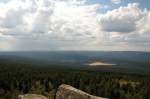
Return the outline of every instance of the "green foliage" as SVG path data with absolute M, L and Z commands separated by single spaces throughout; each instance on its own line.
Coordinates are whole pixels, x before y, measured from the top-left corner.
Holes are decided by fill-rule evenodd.
M 77 70 L 65 69 L 51 68 L 48 66 L 38 65 L 30 63 L 22 63 L 7 61 L 0 61 L 0 99 L 16 99 L 19 94 L 33 93 L 38 94 L 42 94 L 50 98 L 50 99 L 54 99 L 56 91 L 59 85 L 65 83 L 73 86 L 89 93 L 95 95 L 103 97 L 107 97 L 113 99 L 150 99 L 150 76 L 148 75 L 127 74 L 122 73 L 102 72 L 91 71 L 83 70 Z

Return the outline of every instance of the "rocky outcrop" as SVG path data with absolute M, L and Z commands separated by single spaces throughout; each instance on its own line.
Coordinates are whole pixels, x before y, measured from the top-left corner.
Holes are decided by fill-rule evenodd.
M 109 99 L 107 98 L 103 98 L 91 95 L 87 93 L 77 89 L 69 85 L 62 84 L 58 89 L 56 93 L 56 99 Z M 45 97 L 45 96 L 33 94 L 28 94 L 24 95 L 19 95 L 18 99 L 49 99 Z
M 56 94 L 56 99 L 106 99 L 108 98 L 103 98 L 91 95 L 82 91 L 75 88 L 69 85 L 66 85 L 65 84 L 61 85 L 58 89 L 58 90 Z
M 25 95 L 20 95 L 19 94 L 18 99 L 49 99 L 45 97 L 45 96 L 33 94 L 27 94 Z

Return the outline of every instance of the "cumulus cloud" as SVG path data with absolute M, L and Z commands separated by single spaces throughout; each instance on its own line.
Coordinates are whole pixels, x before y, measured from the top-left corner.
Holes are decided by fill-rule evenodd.
M 36 41 L 33 40 L 38 39 L 41 41 L 45 42 L 44 39 L 48 39 L 47 42 L 53 42 L 57 43 L 57 40 L 59 40 L 67 43 L 68 41 L 69 40 L 80 43 L 84 42 L 90 40 L 88 41 L 94 40 L 94 42 L 98 36 L 99 38 L 98 34 L 100 30 L 99 25 L 96 18 L 95 19 L 97 9 L 99 9 L 100 5 L 98 4 L 93 4 L 89 5 L 85 4 L 87 0 L 11 0 L 10 2 L 4 3 L 0 3 L 0 8 L 5 10 L 1 12 L 0 17 L 0 30 L 3 35 L 6 35 L 13 36 L 17 39 L 22 39 L 18 42 L 22 43 L 26 42 L 27 39 L 30 39 L 31 44 L 35 45 Z M 52 46 L 57 45 L 56 43 Z M 56 41 L 53 40 L 55 39 Z
M 105 14 L 103 15 L 99 15 L 99 18 L 100 24 L 103 30 L 109 32 L 113 32 L 128 33 L 135 31 L 137 26 L 137 22 L 144 17 L 147 13 L 147 11 L 144 11 L 139 8 L 139 4 L 135 3 L 131 4 L 127 4 L 129 5 L 126 7 L 120 7 L 119 9 L 115 9 L 111 11 L 109 11 Z
M 149 51 L 150 49 L 148 46 L 150 46 L 150 39 L 149 41 L 150 35 L 150 30 L 149 26 L 150 20 L 150 12 L 146 9 L 142 9 L 140 8 L 138 3 L 131 3 L 126 6 L 122 6 L 117 9 L 115 9 L 103 14 L 99 14 L 98 17 L 99 23 L 103 32 L 104 38 L 105 36 L 105 41 L 103 44 L 110 47 L 111 46 L 112 50 L 115 46 L 115 48 L 127 50 L 142 50 Z M 121 48 L 118 48 L 119 47 Z
M 138 3 L 131 3 L 126 6 L 121 6 L 113 10 L 107 11 L 108 12 L 103 14 L 99 12 L 104 6 L 98 3 L 92 4 L 87 3 L 87 0 L 11 0 L 7 2 L 0 2 L 0 9 L 2 9 L 0 12 L 0 49 L 7 50 L 54 50 L 58 49 L 59 50 L 81 50 L 112 49 L 129 48 L 134 45 L 137 46 L 148 46 L 150 41 L 149 42 L 150 33 L 149 35 L 150 30 L 149 26 L 150 20 L 150 13 L 148 10 L 140 8 Z M 122 0 L 111 0 L 116 3 L 120 3 Z

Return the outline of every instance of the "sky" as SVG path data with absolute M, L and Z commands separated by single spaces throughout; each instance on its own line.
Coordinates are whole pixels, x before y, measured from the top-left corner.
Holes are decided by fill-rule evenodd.
M 74 50 L 78 50 L 76 51 L 84 50 L 88 51 L 93 50 L 97 51 L 101 50 L 106 51 L 150 51 L 150 8 L 149 3 L 150 5 L 150 0 L 0 0 L 0 51 L 33 51 L 33 50 L 37 51 Z

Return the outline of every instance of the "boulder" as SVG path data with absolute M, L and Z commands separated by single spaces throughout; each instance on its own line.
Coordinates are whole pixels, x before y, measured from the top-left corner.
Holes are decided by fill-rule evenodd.
M 107 99 L 109 98 L 105 98 L 94 96 L 82 91 L 71 86 L 69 85 L 64 84 L 60 85 L 56 93 L 56 98 L 54 99 Z M 33 94 L 27 94 L 23 95 L 19 95 L 18 99 L 49 99 L 45 97 L 45 96 Z
M 107 98 L 103 98 L 91 95 L 87 93 L 77 89 L 69 85 L 62 84 L 58 89 L 56 95 L 56 99 L 109 99 Z
M 45 97 L 45 96 L 33 94 L 26 94 L 24 95 L 20 95 L 19 94 L 18 99 L 49 99 Z

